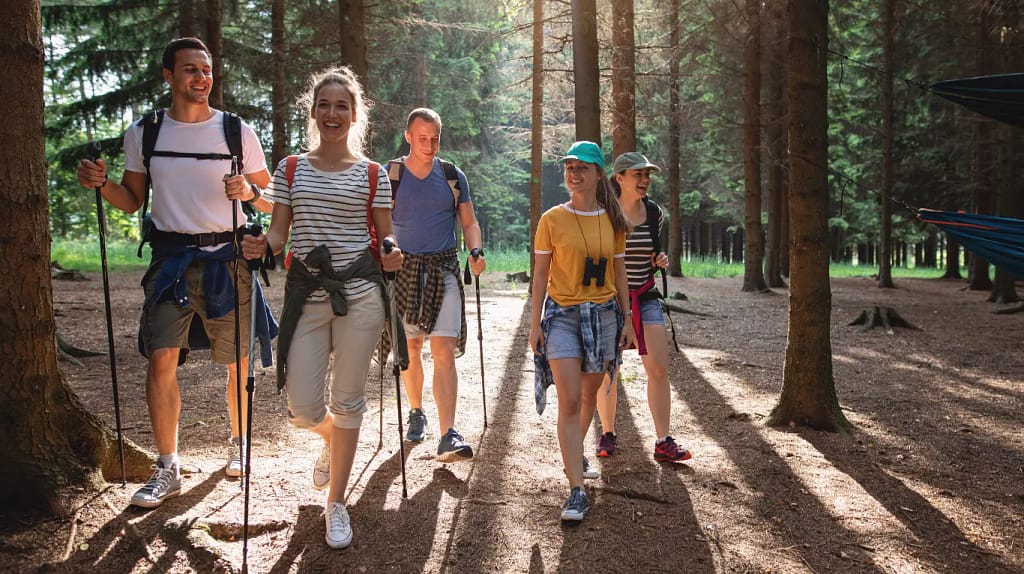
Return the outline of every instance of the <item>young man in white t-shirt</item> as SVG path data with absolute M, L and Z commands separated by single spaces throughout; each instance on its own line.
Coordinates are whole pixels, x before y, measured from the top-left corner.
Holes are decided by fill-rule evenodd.
M 140 350 L 148 356 L 147 403 L 159 458 L 156 472 L 130 500 L 133 505 L 152 509 L 180 491 L 180 468 L 177 452 L 178 425 L 181 402 L 176 372 L 179 361 L 187 352 L 190 326 L 194 317 L 200 319 L 209 339 L 213 361 L 226 365 L 228 375 L 227 398 L 233 448 L 225 471 L 230 477 L 243 474 L 238 445 L 246 422 L 238 416 L 240 400 L 245 417 L 245 397 L 237 391 L 234 339 L 234 297 L 231 279 L 218 283 L 214 280 L 235 277 L 233 245 L 233 209 L 240 223 L 246 222 L 239 203 L 244 200 L 263 212 L 270 212 L 273 205 L 261 197 L 259 189 L 267 186 L 270 179 L 262 148 L 251 126 L 241 123 L 243 174 L 230 176 L 232 160 L 153 155 L 149 167 L 152 187 L 153 257 L 143 282 L 147 295 L 140 322 Z M 171 89 L 172 102 L 163 117 L 155 149 L 161 152 L 228 155 L 222 112 L 209 106 L 209 95 L 214 83 L 211 53 L 197 38 L 178 38 L 164 47 L 162 76 Z M 87 188 L 99 188 L 103 197 L 114 207 L 131 214 L 143 206 L 147 176 L 142 153 L 143 126 L 135 122 L 124 135 L 126 169 L 119 184 L 108 178 L 106 162 L 82 160 L 77 170 L 79 183 Z M 248 318 L 251 290 L 249 270 L 238 269 L 239 315 Z M 241 320 L 239 332 L 241 356 L 239 372 L 247 371 L 248 320 Z M 219 285 L 216 292 L 207 291 L 211 285 Z

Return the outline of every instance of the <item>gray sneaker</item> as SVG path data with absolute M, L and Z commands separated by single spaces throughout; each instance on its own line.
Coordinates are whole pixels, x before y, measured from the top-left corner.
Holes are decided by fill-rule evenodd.
M 561 519 L 565 521 L 581 521 L 590 509 L 589 499 L 581 487 L 573 487 L 571 493 L 564 506 L 561 515 Z
M 314 466 L 312 474 L 312 479 L 314 486 L 317 490 L 323 490 L 330 484 L 330 446 L 324 445 L 319 456 Z
M 582 475 L 584 479 L 596 479 L 600 477 L 599 471 L 591 467 L 589 460 L 585 455 L 583 458 L 583 475 Z
M 230 439 L 230 446 L 228 459 L 225 468 L 225 474 L 229 477 L 241 477 L 244 473 L 244 465 L 240 454 L 245 452 L 246 446 L 243 441 L 240 452 L 239 442 L 240 438 L 234 437 Z
M 410 441 L 415 442 L 421 442 L 425 440 L 426 417 L 421 409 L 411 409 L 408 414 L 406 438 Z
M 439 442 L 436 459 L 437 461 L 446 463 L 467 460 L 473 457 L 473 451 L 470 445 L 466 444 L 462 436 L 453 428 L 449 428 L 446 433 Z
M 167 468 L 156 465 L 154 473 L 144 486 L 139 489 L 131 498 L 130 504 L 144 508 L 155 508 L 161 505 L 165 499 L 179 495 L 181 490 L 181 485 L 178 464 L 176 463 Z

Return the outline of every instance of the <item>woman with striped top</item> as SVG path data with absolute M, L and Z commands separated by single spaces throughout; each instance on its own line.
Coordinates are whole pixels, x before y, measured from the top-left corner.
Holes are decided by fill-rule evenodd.
M 610 182 L 618 198 L 624 214 L 633 227 L 626 243 L 626 267 L 633 324 L 637 335 L 637 347 L 648 378 L 647 397 L 657 436 L 654 452 L 655 460 L 661 462 L 683 461 L 691 458 L 690 452 L 680 447 L 668 433 L 671 413 L 671 394 L 668 375 L 668 342 L 665 320 L 659 299 L 663 297 L 654 285 L 655 269 L 668 267 L 669 260 L 664 252 L 655 252 L 655 236 L 659 234 L 663 219 L 661 208 L 647 197 L 652 172 L 659 172 L 659 168 L 638 152 L 625 152 L 614 160 Z M 617 445 L 615 423 L 618 370 L 612 378 L 606 376 L 598 393 L 598 411 L 603 433 L 598 440 L 596 454 L 601 457 L 612 456 Z
M 292 262 L 287 275 L 278 349 L 278 386 L 286 386 L 290 423 L 313 431 L 323 439 L 323 446 L 311 478 L 316 489 L 329 488 L 325 513 L 327 545 L 342 549 L 351 543 L 352 531 L 344 500 L 366 404 L 365 383 L 372 354 L 385 323 L 387 301 L 383 294 L 381 269 L 393 272 L 401 267 L 402 253 L 397 247 L 389 253 L 372 254 L 367 214 L 369 209 L 380 244 L 387 237 L 393 241 L 390 185 L 385 171 L 365 158 L 363 147 L 367 130 L 367 105 L 358 78 L 345 66 L 312 76 L 309 89 L 300 102 L 309 115 L 307 134 L 310 151 L 298 156 L 291 180 L 288 175 L 288 158 L 279 162 L 266 195 L 275 203 L 268 234 L 246 239 L 243 246 L 247 258 L 260 258 L 265 252 L 281 253 L 291 235 Z M 333 355 L 329 401 L 325 406 L 325 386 Z

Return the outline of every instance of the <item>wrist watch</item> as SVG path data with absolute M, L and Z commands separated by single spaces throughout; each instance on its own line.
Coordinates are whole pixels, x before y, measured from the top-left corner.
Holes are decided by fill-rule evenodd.
M 252 203 L 258 200 L 262 197 L 262 192 L 260 188 L 255 184 L 250 183 L 250 187 L 254 194 L 254 197 L 247 202 Z

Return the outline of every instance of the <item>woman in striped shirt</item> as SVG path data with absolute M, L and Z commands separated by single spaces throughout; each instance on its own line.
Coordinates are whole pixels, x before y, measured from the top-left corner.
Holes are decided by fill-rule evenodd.
M 396 271 L 402 264 L 401 250 L 372 254 L 368 212 L 382 246 L 385 238 L 393 240 L 390 185 L 385 171 L 365 157 L 363 149 L 367 128 L 367 105 L 358 78 L 345 66 L 314 75 L 306 95 L 300 102 L 308 113 L 308 153 L 280 160 L 266 195 L 275 203 L 269 233 L 244 241 L 246 258 L 259 258 L 267 251 L 280 254 L 291 236 L 292 261 L 287 275 L 278 350 L 278 384 L 287 387 L 289 420 L 295 426 L 311 430 L 323 439 L 323 447 L 311 473 L 315 489 L 329 488 L 325 512 L 326 542 L 332 548 L 345 548 L 352 542 L 352 531 L 344 497 L 356 450 L 363 413 L 366 409 L 365 384 L 371 357 L 385 322 L 387 302 L 384 295 L 381 270 Z M 329 404 L 325 404 L 326 380 L 333 355 Z M 290 175 L 288 164 L 295 165 Z
M 655 460 L 661 462 L 683 461 L 692 457 L 689 451 L 680 447 L 669 434 L 671 407 L 671 394 L 668 375 L 668 341 L 664 316 L 659 299 L 664 296 L 655 288 L 654 277 L 656 269 L 667 267 L 669 262 L 665 252 L 654 249 L 663 219 L 661 208 L 647 197 L 652 172 L 659 172 L 659 168 L 638 152 L 625 152 L 614 160 L 610 181 L 625 215 L 634 228 L 627 239 L 625 263 L 634 328 L 637 335 L 637 346 L 648 378 L 647 397 L 657 436 L 654 452 Z M 598 394 L 598 411 L 603 433 L 598 440 L 596 454 L 601 457 L 612 456 L 617 445 L 615 423 L 618 370 L 611 380 L 607 375 Z

